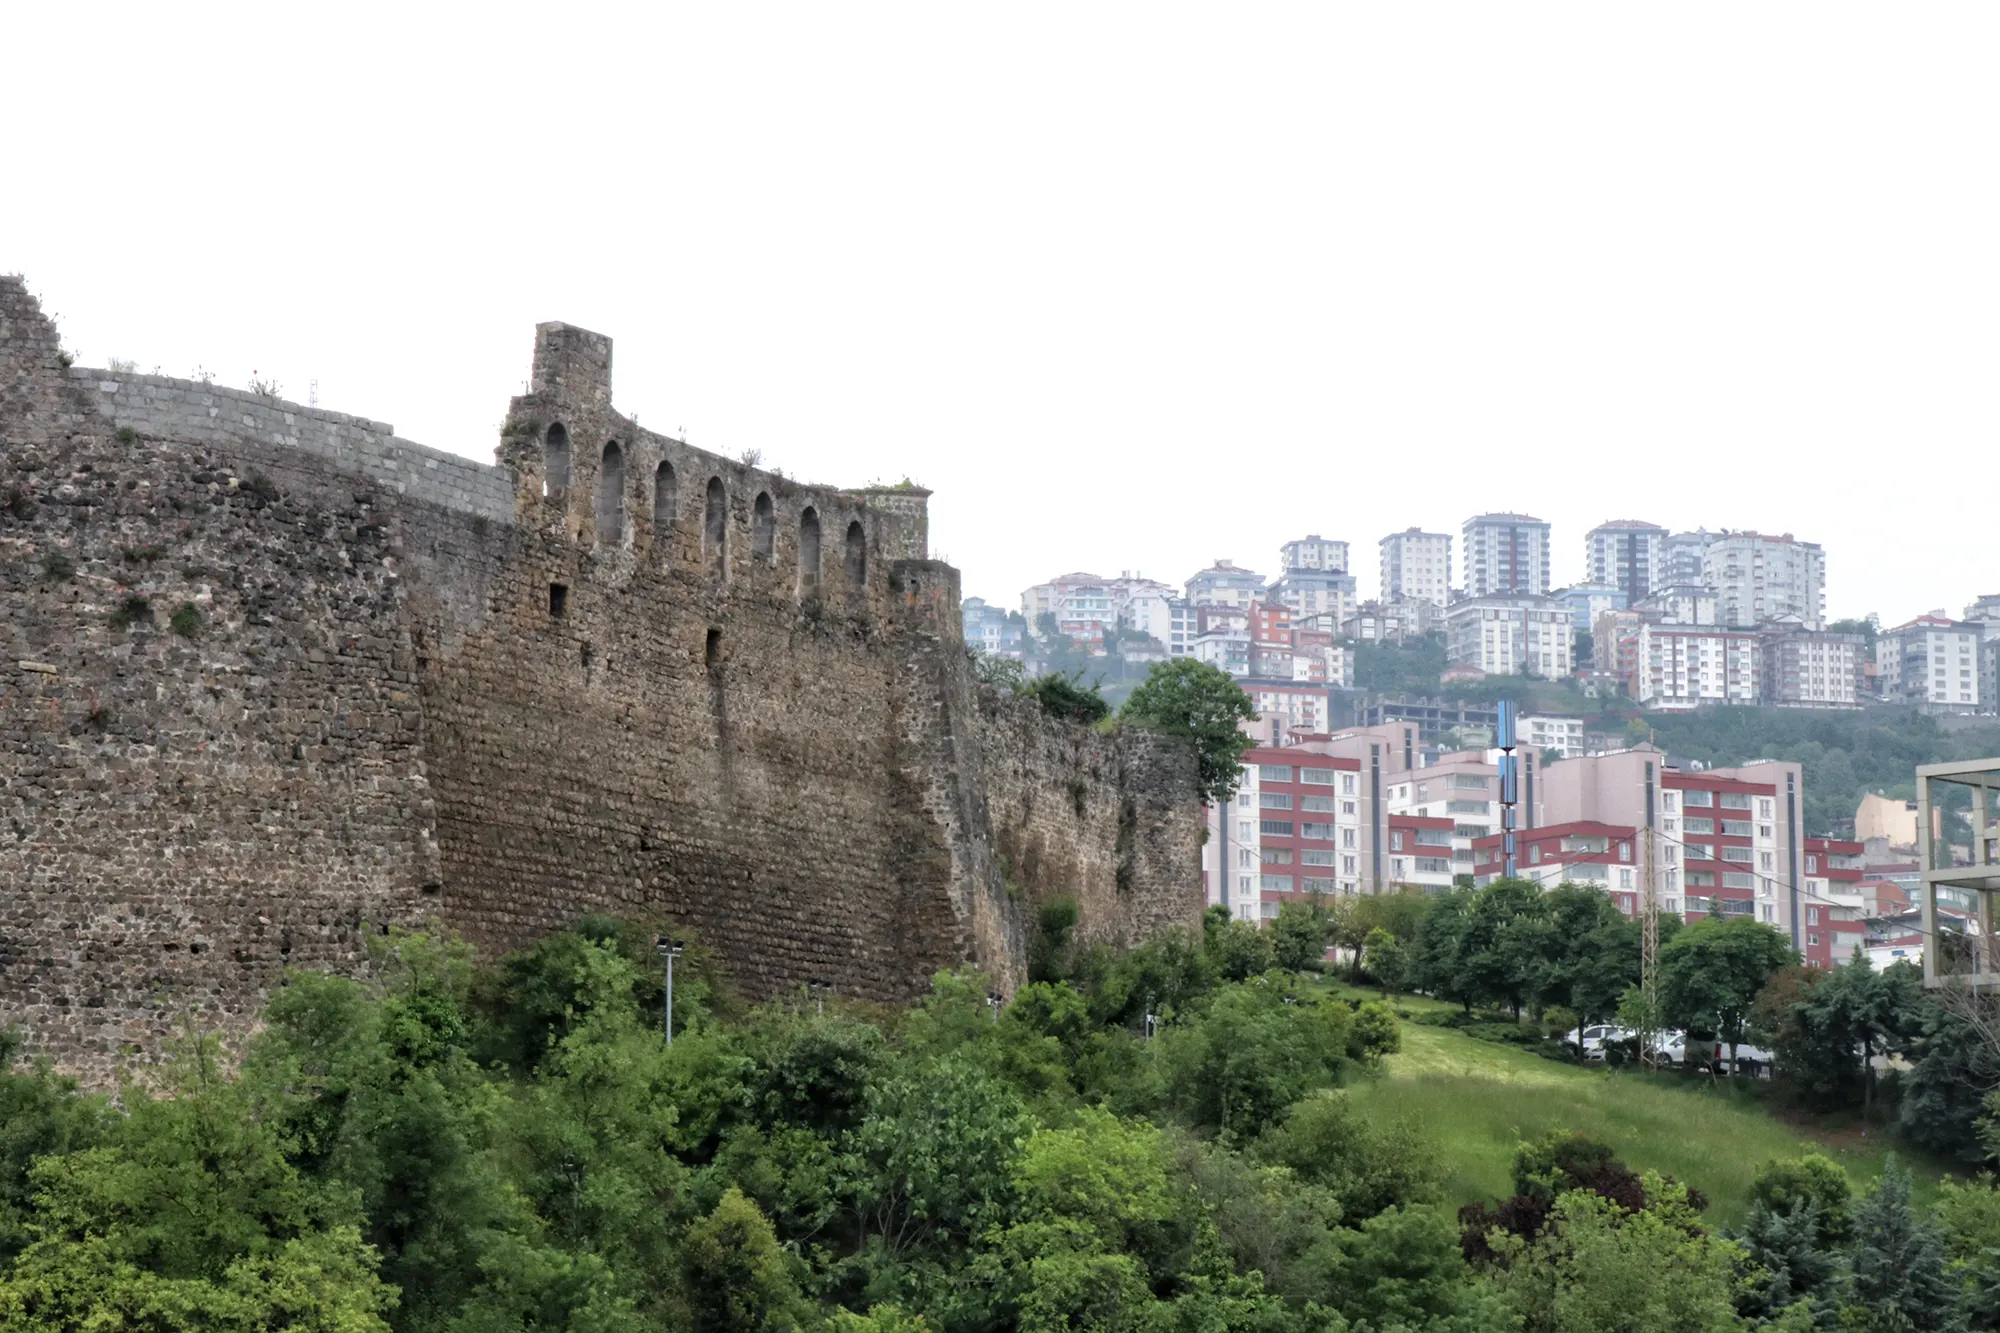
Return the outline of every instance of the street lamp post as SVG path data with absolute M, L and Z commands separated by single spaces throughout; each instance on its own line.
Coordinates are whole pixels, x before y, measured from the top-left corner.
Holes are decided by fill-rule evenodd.
M 656 950 L 663 956 L 665 967 L 664 1030 L 666 1043 L 670 1045 L 673 1039 L 672 1017 L 673 1013 L 673 961 L 684 951 L 684 941 L 678 937 L 656 936 Z

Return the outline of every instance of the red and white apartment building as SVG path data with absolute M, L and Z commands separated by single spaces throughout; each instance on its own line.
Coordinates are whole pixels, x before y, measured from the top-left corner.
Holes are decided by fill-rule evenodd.
M 1362 889 L 1365 859 L 1361 811 L 1368 798 L 1361 782 L 1361 763 L 1354 758 L 1318 753 L 1304 744 L 1284 747 L 1256 747 L 1243 755 L 1243 781 L 1229 806 L 1211 808 L 1203 860 L 1209 902 L 1226 906 L 1235 919 L 1254 921 L 1275 917 L 1284 901 L 1304 901 L 1312 894 L 1354 894 Z
M 1864 918 L 1874 912 L 1863 889 L 1865 848 L 1861 842 L 1809 837 L 1803 841 L 1803 871 L 1805 894 L 1800 947 L 1807 967 L 1832 967 L 1847 962 L 1856 946 L 1865 944 L 1867 928 Z
M 1535 828 L 1516 835 L 1516 874 L 1549 889 L 1565 882 L 1593 885 L 1605 891 L 1626 915 L 1637 913 L 1639 900 L 1636 830 L 1631 827 L 1584 820 Z M 1475 883 L 1484 885 L 1504 874 L 1504 835 L 1496 834 L 1475 841 Z
M 1575 757 L 1543 769 L 1525 754 L 1517 815 L 1517 874 L 1548 887 L 1565 881 L 1599 886 L 1627 913 L 1638 911 L 1648 869 L 1644 830 L 1654 830 L 1650 866 L 1662 910 L 1696 921 L 1706 916 L 1749 917 L 1786 933 L 1815 966 L 1844 962 L 1873 908 L 1861 877 L 1859 844 L 1803 837 L 1803 776 L 1800 764 L 1774 761 L 1702 770 L 1674 769 L 1656 746 L 1644 745 L 1608 754 Z M 1291 735 L 1292 744 L 1261 746 L 1245 754 L 1243 786 L 1226 810 L 1211 810 L 1204 864 L 1210 902 L 1224 904 L 1241 920 L 1267 920 L 1290 897 L 1448 887 L 1460 873 L 1486 883 L 1503 873 L 1498 771 L 1480 752 L 1425 756 L 1414 724 L 1391 723 L 1323 736 Z

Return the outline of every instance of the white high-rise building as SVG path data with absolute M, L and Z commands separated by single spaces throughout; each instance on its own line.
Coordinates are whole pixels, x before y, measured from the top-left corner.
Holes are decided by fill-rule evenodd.
M 1611 520 L 1592 529 L 1586 536 L 1586 566 L 1588 582 L 1615 587 L 1626 594 L 1628 605 L 1646 597 L 1665 584 L 1667 529 L 1648 522 L 1633 520 Z
M 1719 622 L 1725 626 L 1748 629 L 1787 616 L 1796 616 L 1807 630 L 1820 631 L 1825 626 L 1824 556 L 1820 544 L 1796 540 L 1792 535 L 1770 536 L 1753 532 L 1730 532 L 1717 535 L 1705 549 L 1703 582 L 1717 593 Z
M 1508 596 L 1544 597 L 1550 589 L 1550 523 L 1529 516 L 1507 513 L 1476 516 L 1464 523 L 1464 593 L 1469 597 Z
M 1452 665 L 1473 667 L 1488 674 L 1531 674 L 1554 680 L 1569 676 L 1574 670 L 1574 614 L 1566 604 L 1547 597 L 1492 596 L 1461 599 L 1450 606 L 1445 613 L 1447 656 Z
M 1664 539 L 1662 581 L 1666 585 L 1694 586 L 1704 584 L 1704 555 L 1708 546 L 1718 536 L 1702 528 L 1695 531 L 1672 534 Z
M 1916 704 L 1930 712 L 1969 713 L 1977 711 L 1981 702 L 1979 686 L 1981 627 L 1974 623 L 1954 621 L 1934 611 L 1879 634 L 1875 650 L 1884 697 L 1892 701 Z
M 1451 535 L 1424 532 L 1414 527 L 1380 539 L 1381 598 L 1386 604 L 1401 600 L 1420 600 L 1442 607 L 1449 601 Z
M 1349 544 L 1344 541 L 1324 539 L 1315 534 L 1285 543 L 1281 548 L 1281 568 L 1286 572 L 1308 570 L 1336 573 L 1347 573 L 1349 568 Z
M 1190 577 L 1185 586 L 1186 600 L 1196 606 L 1226 606 L 1246 608 L 1263 598 L 1265 581 L 1261 575 L 1238 566 L 1226 558 Z
M 1706 704 L 1754 705 L 1761 701 L 1763 664 L 1757 635 L 1710 627 L 1642 623 L 1638 629 L 1633 696 L 1642 707 L 1665 710 L 1693 709 Z

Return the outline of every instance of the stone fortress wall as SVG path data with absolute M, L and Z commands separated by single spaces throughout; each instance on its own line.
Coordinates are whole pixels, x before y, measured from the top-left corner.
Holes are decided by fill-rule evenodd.
M 1074 893 L 1084 937 L 1124 943 L 1200 913 L 1199 825 L 1190 752 L 1158 737 L 1078 730 L 974 684 L 959 641 L 957 571 L 927 557 L 925 491 L 815 487 L 644 431 L 611 407 L 611 341 L 561 323 L 538 326 L 529 392 L 513 401 L 490 468 L 397 439 L 386 425 L 209 385 L 64 367 L 55 333 L 19 280 L 0 281 L 0 1021 L 93 1080 L 156 1048 L 187 1015 L 241 1031 L 285 967 L 364 968 L 367 937 L 392 925 L 442 923 L 487 951 L 514 947 L 593 909 L 693 929 L 753 997 L 816 980 L 873 999 L 911 995 L 934 969 L 973 959 L 1011 986 L 1023 980 L 1026 936 L 1039 902 Z

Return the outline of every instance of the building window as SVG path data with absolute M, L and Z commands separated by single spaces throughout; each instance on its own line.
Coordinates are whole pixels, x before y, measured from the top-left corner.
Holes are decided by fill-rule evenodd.
M 1258 795 L 1261 808 L 1287 810 L 1292 809 L 1292 798 L 1290 794 L 1279 792 L 1263 792 Z
M 1259 830 L 1262 835 L 1289 837 L 1293 836 L 1293 823 L 1289 821 L 1271 820 L 1260 820 Z
M 1288 783 L 1292 781 L 1292 768 L 1287 765 L 1281 765 L 1259 764 L 1258 769 L 1258 776 L 1261 782 L 1271 782 Z
M 1815 907 L 1808 907 L 1807 917 L 1809 925 L 1817 925 L 1819 922 L 1819 908 Z

